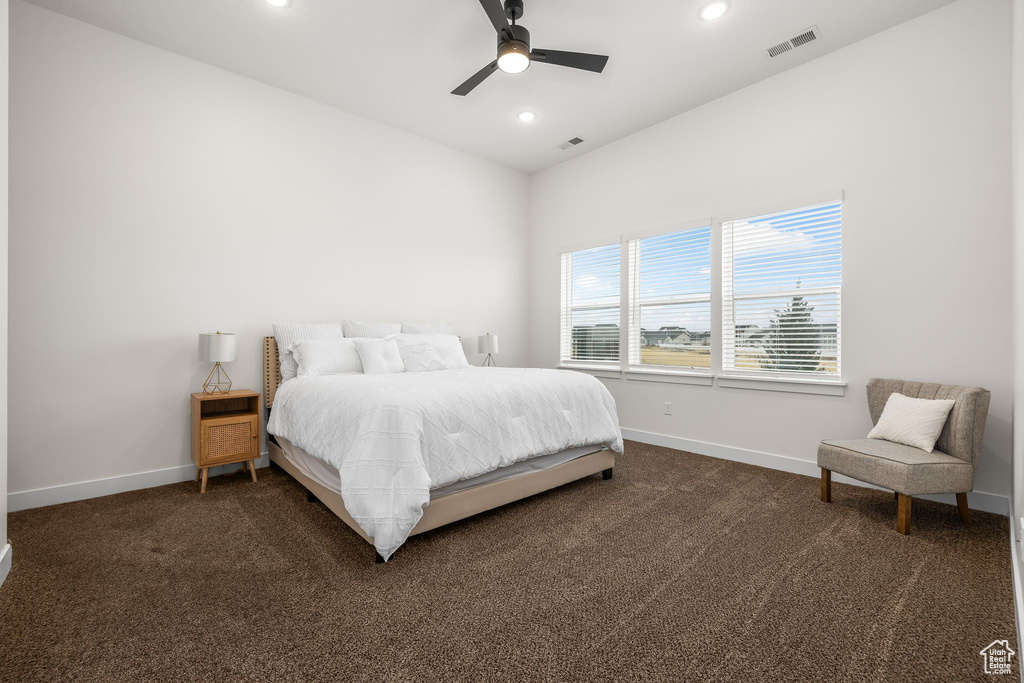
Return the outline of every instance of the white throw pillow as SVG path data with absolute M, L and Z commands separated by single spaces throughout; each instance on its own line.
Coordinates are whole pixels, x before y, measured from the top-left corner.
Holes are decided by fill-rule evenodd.
M 951 399 L 923 399 L 911 398 L 898 393 L 892 393 L 888 399 L 878 422 L 870 432 L 868 438 L 885 440 L 918 448 L 931 453 L 955 401 Z
M 381 338 L 401 332 L 401 323 L 370 323 L 348 320 L 343 320 L 342 325 L 345 337 L 354 338 Z
M 297 377 L 336 374 L 343 374 L 362 373 L 362 365 L 353 340 L 341 337 L 304 341 L 292 345 L 292 354 L 297 365 Z
M 401 334 L 436 334 L 453 335 L 454 333 L 452 326 L 449 322 L 435 323 L 407 323 L 403 322 L 401 325 Z
M 441 334 L 400 334 L 390 338 L 397 343 L 406 371 L 413 372 L 453 369 L 469 367 L 461 342 L 457 336 Z
M 290 349 L 297 343 L 303 341 L 327 338 L 339 338 L 343 336 L 342 324 L 338 323 L 319 323 L 313 324 L 291 323 L 274 323 L 273 327 L 278 349 L 282 379 L 282 383 L 296 377 L 297 365 Z
M 394 339 L 363 338 L 353 340 L 365 374 L 403 373 L 405 369 L 397 344 Z

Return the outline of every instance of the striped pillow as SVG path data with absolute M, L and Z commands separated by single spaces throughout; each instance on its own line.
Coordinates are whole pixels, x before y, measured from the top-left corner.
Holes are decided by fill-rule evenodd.
M 354 338 L 358 337 L 367 338 L 382 338 L 386 336 L 401 333 L 401 323 L 370 323 L 348 320 L 343 320 L 342 326 L 345 337 Z
M 409 323 L 403 322 L 401 325 L 401 334 L 435 334 L 450 335 L 454 334 L 452 326 L 449 322 L 435 323 Z
M 274 323 L 273 326 L 275 338 L 278 346 L 282 383 L 296 377 L 297 371 L 297 364 L 292 352 L 292 347 L 296 344 L 303 341 L 328 338 L 344 337 L 341 323 L 316 323 L 312 324 L 294 323 Z

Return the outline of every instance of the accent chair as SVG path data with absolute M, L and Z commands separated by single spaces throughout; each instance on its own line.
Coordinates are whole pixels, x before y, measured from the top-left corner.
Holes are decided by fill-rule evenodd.
M 982 388 L 914 382 L 894 379 L 870 379 L 867 385 L 868 406 L 873 424 L 877 424 L 890 394 L 899 393 L 912 398 L 933 399 L 951 399 L 955 401 L 932 452 L 897 443 L 875 439 L 830 440 L 822 441 L 817 450 L 817 463 L 821 470 L 821 500 L 831 503 L 831 473 L 835 472 L 894 491 L 898 509 L 897 530 L 906 536 L 910 528 L 912 496 L 955 493 L 961 519 L 966 524 L 971 523 L 967 494 L 973 487 L 990 400 L 990 392 Z

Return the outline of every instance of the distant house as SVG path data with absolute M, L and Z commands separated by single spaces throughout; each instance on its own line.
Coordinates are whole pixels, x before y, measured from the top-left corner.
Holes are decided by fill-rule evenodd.
M 691 333 L 691 344 L 701 346 L 711 346 L 711 331 L 704 331 L 702 332 Z
M 820 324 L 820 350 L 823 355 L 830 356 L 836 355 L 838 351 L 838 337 L 837 326 L 834 322 L 830 324 Z
M 758 347 L 763 343 L 767 335 L 765 331 L 758 326 L 752 325 L 735 325 L 736 339 L 736 345 L 739 347 Z
M 754 348 L 763 346 L 768 339 L 771 332 L 753 324 L 749 325 L 736 325 L 736 347 L 741 348 Z M 838 348 L 838 332 L 836 323 L 823 323 L 811 327 L 817 334 L 819 345 L 817 351 L 826 356 L 833 356 L 837 354 Z M 801 336 L 806 334 L 806 330 L 801 330 Z M 778 343 L 784 343 L 782 339 Z
M 572 358 L 582 360 L 610 360 L 618 357 L 620 340 L 619 331 L 619 326 L 614 324 L 600 324 L 591 326 L 575 326 L 572 331 Z
M 664 326 L 656 330 L 641 330 L 641 346 L 647 347 L 651 346 L 660 347 L 683 346 L 692 344 L 693 337 L 701 333 L 692 333 L 680 326 Z

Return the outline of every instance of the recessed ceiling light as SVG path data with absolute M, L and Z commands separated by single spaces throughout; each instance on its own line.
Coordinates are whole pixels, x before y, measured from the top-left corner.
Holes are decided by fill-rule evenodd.
M 701 18 L 707 21 L 716 20 L 724 15 L 728 8 L 728 3 L 721 1 L 716 1 L 708 4 L 703 7 L 700 12 Z
M 523 111 L 518 113 L 517 117 L 520 121 L 525 122 L 529 122 L 533 121 L 536 117 L 535 113 L 531 111 Z
M 289 4 L 289 0 L 266 0 L 267 3 L 272 5 L 276 7 L 284 7 Z

